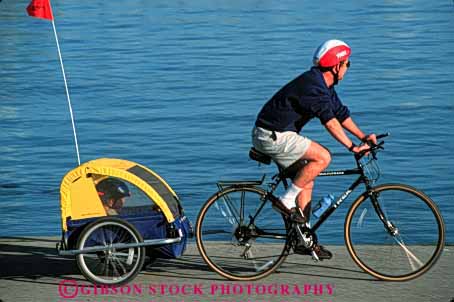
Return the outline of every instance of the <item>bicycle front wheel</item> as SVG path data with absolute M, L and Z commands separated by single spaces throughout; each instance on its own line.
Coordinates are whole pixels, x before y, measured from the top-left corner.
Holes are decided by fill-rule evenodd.
M 347 248 L 353 259 L 360 267 L 368 273 L 380 279 L 388 281 L 406 281 L 417 277 L 425 273 L 435 264 L 443 249 L 445 236 L 443 219 L 435 203 L 423 193 L 412 187 L 400 184 L 387 184 L 374 187 L 371 195 L 363 194 L 353 203 L 347 215 L 345 225 L 345 237 Z
M 266 192 L 260 188 L 250 187 L 230 187 L 212 196 L 202 208 L 197 219 L 196 228 L 197 245 L 202 257 L 209 267 L 221 275 L 229 279 L 239 281 L 248 281 L 260 279 L 272 273 L 284 261 L 287 254 L 287 223 L 283 216 L 271 207 L 271 202 L 266 199 Z

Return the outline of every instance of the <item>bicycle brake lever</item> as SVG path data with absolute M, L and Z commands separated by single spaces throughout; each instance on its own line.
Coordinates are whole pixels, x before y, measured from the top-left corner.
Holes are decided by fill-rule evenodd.
M 384 146 L 384 141 L 382 141 L 375 146 L 376 149 L 380 149 L 384 150 L 383 144 Z

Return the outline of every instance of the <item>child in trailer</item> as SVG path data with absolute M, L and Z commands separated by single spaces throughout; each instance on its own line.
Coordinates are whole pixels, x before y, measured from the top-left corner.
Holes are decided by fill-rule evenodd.
M 103 204 L 104 208 L 108 216 L 114 215 L 118 215 L 123 207 L 124 206 L 126 197 L 131 197 L 130 191 L 128 187 L 124 182 L 119 180 L 115 178 L 110 177 L 103 180 L 96 185 L 96 188 Z

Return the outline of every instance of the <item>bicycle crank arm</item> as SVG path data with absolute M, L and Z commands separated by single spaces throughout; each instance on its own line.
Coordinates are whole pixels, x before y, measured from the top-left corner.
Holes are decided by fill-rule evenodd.
M 251 248 L 251 245 L 247 243 L 245 246 L 246 246 L 246 247 L 243 253 L 240 254 L 241 257 L 245 259 L 249 259 L 248 253 L 250 248 Z
M 318 256 L 314 250 L 312 250 L 311 255 L 312 253 L 312 258 L 315 262 L 319 262 L 320 260 Z

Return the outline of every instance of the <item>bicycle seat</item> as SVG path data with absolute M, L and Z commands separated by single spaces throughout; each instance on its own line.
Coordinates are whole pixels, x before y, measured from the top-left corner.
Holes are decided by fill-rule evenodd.
M 251 159 L 267 165 L 269 165 L 271 162 L 271 157 L 259 151 L 253 147 L 252 147 L 249 152 L 249 156 Z
M 293 179 L 301 168 L 308 163 L 307 162 L 306 160 L 299 160 L 286 168 L 282 168 L 282 167 L 278 165 L 279 173 L 279 177 L 282 178 L 288 178 Z M 271 157 L 259 151 L 253 147 L 252 147 L 249 152 L 249 156 L 251 159 L 267 165 L 269 165 L 272 161 Z

